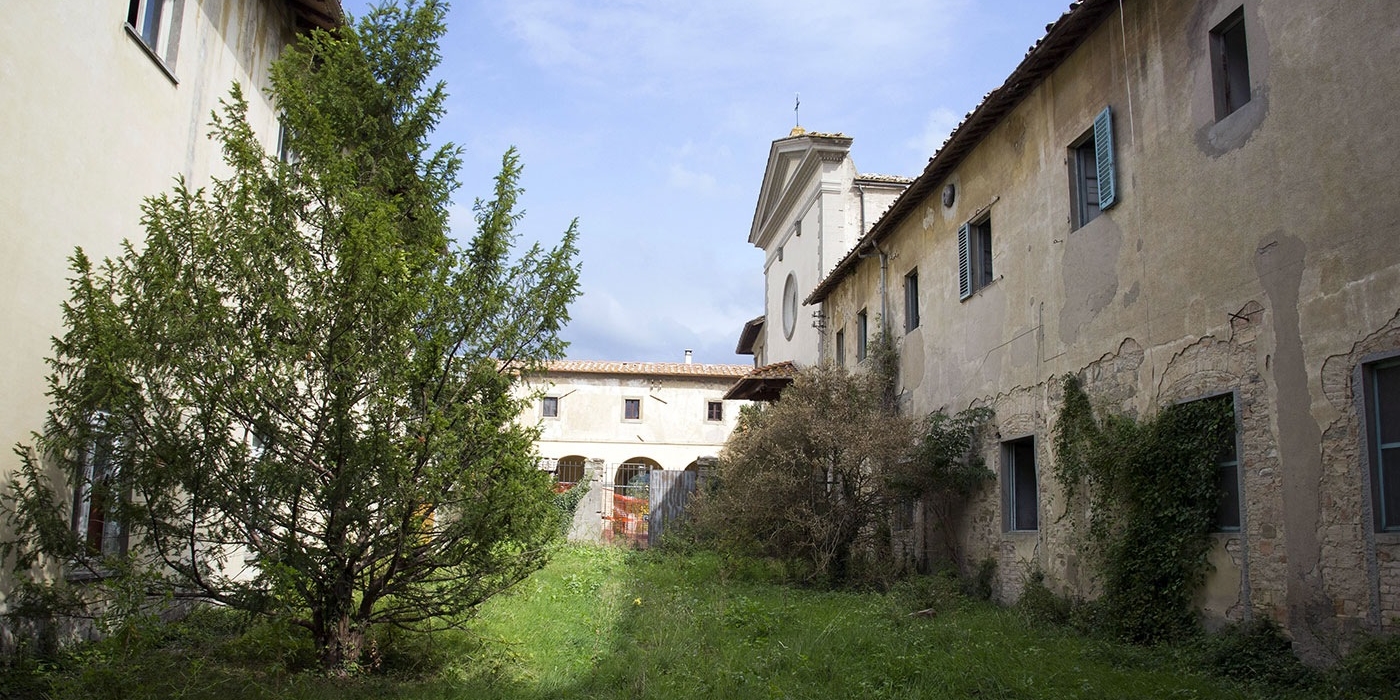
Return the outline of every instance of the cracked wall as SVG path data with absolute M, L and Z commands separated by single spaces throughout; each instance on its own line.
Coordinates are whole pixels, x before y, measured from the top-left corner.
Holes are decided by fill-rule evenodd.
M 1058 377 L 1077 373 L 1097 407 L 1143 416 L 1171 403 L 1227 393 L 1235 398 L 1240 446 L 1241 528 L 1218 536 L 1210 556 L 1215 568 L 1199 600 L 1204 617 L 1216 623 L 1264 614 L 1282 623 L 1305 658 L 1324 660 L 1349 644 L 1357 630 L 1396 630 L 1400 619 L 1400 533 L 1377 533 L 1372 521 L 1364 416 L 1359 394 L 1362 367 L 1380 357 L 1400 356 L 1400 203 L 1392 189 L 1400 142 L 1387 136 L 1400 76 L 1373 57 L 1400 50 L 1400 5 L 1293 0 L 1202 0 L 1180 3 L 1131 3 L 1115 11 L 1009 113 L 930 192 L 955 183 L 956 199 L 948 206 L 932 195 L 882 241 L 891 281 L 919 269 L 921 328 L 893 331 L 901 349 L 901 405 L 916 413 L 990 405 L 998 417 L 982 451 L 999 480 L 964 508 L 959 527 L 967 567 L 989 558 L 998 562 L 998 598 L 1014 601 L 1034 567 L 1060 592 L 1094 595 L 1093 573 L 1075 538 L 1054 478 L 1050 440 L 1060 403 Z M 1078 229 L 1071 224 L 1066 152 L 1105 105 L 1114 113 L 1118 204 Z M 1244 110 L 1215 117 L 1207 33 L 1242 4 L 1250 42 L 1252 100 Z M 1028 533 L 1005 530 L 1000 442 L 1028 434 L 1036 436 L 1040 530 Z M 878 260 L 862 260 L 827 297 L 822 309 L 839 329 L 860 309 L 888 307 L 893 318 L 903 318 L 903 296 L 881 288 Z M 993 280 L 965 299 L 957 291 L 957 227 L 985 215 L 991 220 Z M 1328 138 L 1313 138 L 1325 122 Z

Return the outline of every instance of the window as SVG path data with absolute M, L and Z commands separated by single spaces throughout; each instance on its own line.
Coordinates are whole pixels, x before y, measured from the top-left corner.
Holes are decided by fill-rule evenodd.
M 1400 532 L 1400 359 L 1391 359 L 1363 367 L 1363 386 L 1366 415 L 1366 427 L 1365 431 L 1369 459 L 1372 499 L 1375 527 L 1378 532 Z
M 1222 119 L 1237 110 L 1251 99 L 1247 44 L 1243 7 L 1239 7 L 1210 32 L 1210 48 L 1217 120 Z
M 1002 443 L 1002 452 L 1004 468 L 1003 485 L 1006 520 L 1006 529 L 1013 531 L 1038 531 L 1038 495 L 1036 461 L 1034 436 Z
M 1218 532 L 1230 532 L 1239 531 L 1241 524 L 1241 496 L 1239 476 L 1239 462 L 1236 429 L 1231 421 L 1227 440 L 1222 440 L 1223 448 L 1217 460 L 1216 483 L 1220 498 L 1214 521 L 1214 530 Z M 1206 402 L 1217 402 L 1229 408 L 1233 420 L 1233 394 L 1224 394 L 1199 400 Z
M 125 551 L 125 534 L 114 514 L 117 494 L 113 492 L 116 469 L 114 462 L 114 440 L 106 425 L 107 416 L 100 414 L 95 421 L 92 444 L 83 456 L 81 477 L 76 485 L 73 515 L 73 527 L 90 554 L 105 556 L 119 555 Z
M 640 420 L 640 415 L 641 411 L 640 407 L 641 403 L 640 399 L 632 398 L 627 398 L 623 400 L 623 420 Z
M 711 421 L 723 421 L 723 401 L 706 401 L 706 420 Z
M 785 338 L 790 340 L 795 332 L 798 304 L 798 294 L 797 285 L 794 274 L 789 273 L 785 281 L 782 304 L 782 314 L 783 330 Z
M 152 57 L 156 60 L 169 75 L 175 64 L 179 38 L 180 18 L 183 8 L 184 0 L 130 0 L 126 22 L 126 27 L 129 33 L 138 39 Z
M 559 415 L 559 397 L 547 396 L 541 399 L 542 415 L 545 418 L 557 418 Z
M 918 300 L 918 272 L 915 268 L 904 277 L 904 299 L 905 329 L 906 333 L 918 328 L 920 322 Z
M 862 361 L 866 358 L 868 346 L 868 317 L 866 309 L 863 309 L 857 313 L 857 319 L 856 358 L 858 362 Z
M 835 336 L 835 361 L 838 366 L 845 367 L 845 333 L 844 328 L 838 330 Z
M 1072 228 L 1078 229 L 1098 216 L 1101 211 L 1111 208 L 1116 202 L 1116 184 L 1113 142 L 1112 117 L 1110 107 L 1105 107 L 1096 117 L 1092 128 L 1071 146 L 1070 166 L 1073 193 Z
M 277 149 L 277 155 L 280 162 L 293 166 L 299 164 L 300 160 L 300 154 L 290 146 L 290 133 L 284 117 L 279 117 L 278 124 Z
M 980 289 L 990 284 L 993 280 L 991 234 L 990 216 L 986 216 L 979 221 L 962 224 L 958 232 L 959 272 L 959 285 L 960 299 L 966 299 Z

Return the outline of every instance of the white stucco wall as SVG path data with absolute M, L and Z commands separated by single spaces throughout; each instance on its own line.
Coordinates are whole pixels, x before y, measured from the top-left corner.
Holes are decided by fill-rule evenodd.
M 214 144 L 207 139 L 210 115 L 235 80 L 243 84 L 253 126 L 273 149 L 278 134 L 275 112 L 263 96 L 270 64 L 293 36 L 294 20 L 283 0 L 185 0 L 169 4 L 178 8 L 179 39 L 174 62 L 165 71 L 125 26 L 129 0 L 54 0 L 8 3 L 0 17 L 0 83 L 5 89 L 0 104 L 0 222 L 0 303 L 5 341 L 0 349 L 0 479 L 6 479 L 19 463 L 9 447 L 31 441 L 31 433 L 42 429 L 48 404 L 44 394 L 52 337 L 62 334 L 61 303 L 68 298 L 68 259 L 78 245 L 95 261 L 118 253 L 121 240 L 141 241 L 140 208 L 143 198 L 170 189 L 177 175 L 197 186 L 208 182 L 211 171 L 221 166 Z M 0 574 L 0 608 L 6 587 Z
M 750 368 L 745 365 L 681 365 L 712 370 L 709 375 L 679 376 L 630 372 L 552 372 L 547 376 L 530 376 L 520 390 L 558 398 L 558 417 L 542 417 L 541 399 L 534 399 L 521 421 L 539 425 L 542 434 L 536 448 L 543 459 L 556 460 L 574 455 L 606 464 L 604 478 L 611 483 L 616 465 L 643 458 L 653 460 L 666 470 L 683 470 L 700 458 L 717 457 L 737 421 L 740 406 L 749 402 L 722 400 L 725 391 Z M 623 418 L 624 399 L 640 400 L 641 418 L 635 421 Z M 723 420 L 707 420 L 707 402 L 723 402 Z M 611 366 L 627 365 L 643 366 L 651 363 L 596 363 Z
M 753 343 L 756 353 L 761 349 L 760 365 L 789 360 L 803 367 L 824 361 L 824 337 L 836 331 L 820 319 L 821 306 L 801 304 L 902 191 L 906 183 L 876 176 L 876 181 L 862 181 L 848 152 L 851 141 L 845 136 L 825 134 L 798 134 L 774 141 L 749 241 L 765 251 L 765 321 L 760 342 Z M 789 274 L 796 280 L 798 304 L 790 337 L 784 323 L 784 295 Z M 880 310 L 870 310 L 872 330 Z

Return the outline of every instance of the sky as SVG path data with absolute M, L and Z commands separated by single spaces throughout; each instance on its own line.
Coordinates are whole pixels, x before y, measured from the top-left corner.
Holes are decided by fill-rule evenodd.
M 489 196 L 505 150 L 516 146 L 523 162 L 521 243 L 554 244 L 575 217 L 580 228 L 581 295 L 570 309 L 572 320 L 563 332 L 569 360 L 678 361 L 692 348 L 696 362 L 751 364 L 753 357 L 733 353 L 743 323 L 763 313 L 763 253 L 747 242 L 771 142 L 787 136 L 799 118 L 804 129 L 852 136 L 851 156 L 861 174 L 916 176 L 961 119 L 1008 76 L 1036 40 L 1068 7 L 1068 0 L 804 0 L 457 0 L 451 4 L 438 74 L 450 96 L 434 140 L 463 148 L 462 186 L 452 208 L 453 235 L 465 243 L 473 235 L 472 203 Z M 359 17 L 371 0 L 342 0 L 347 13 Z

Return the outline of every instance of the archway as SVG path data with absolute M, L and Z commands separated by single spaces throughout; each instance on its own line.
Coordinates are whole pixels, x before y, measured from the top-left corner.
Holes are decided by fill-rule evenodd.
M 641 456 L 628 459 L 617 467 L 614 478 L 614 485 L 619 486 L 637 486 L 646 484 L 650 471 L 662 469 L 661 465 L 653 459 Z
M 582 480 L 585 468 L 586 458 L 578 455 L 571 455 L 559 459 L 556 468 L 556 482 L 562 485 L 572 485 Z

